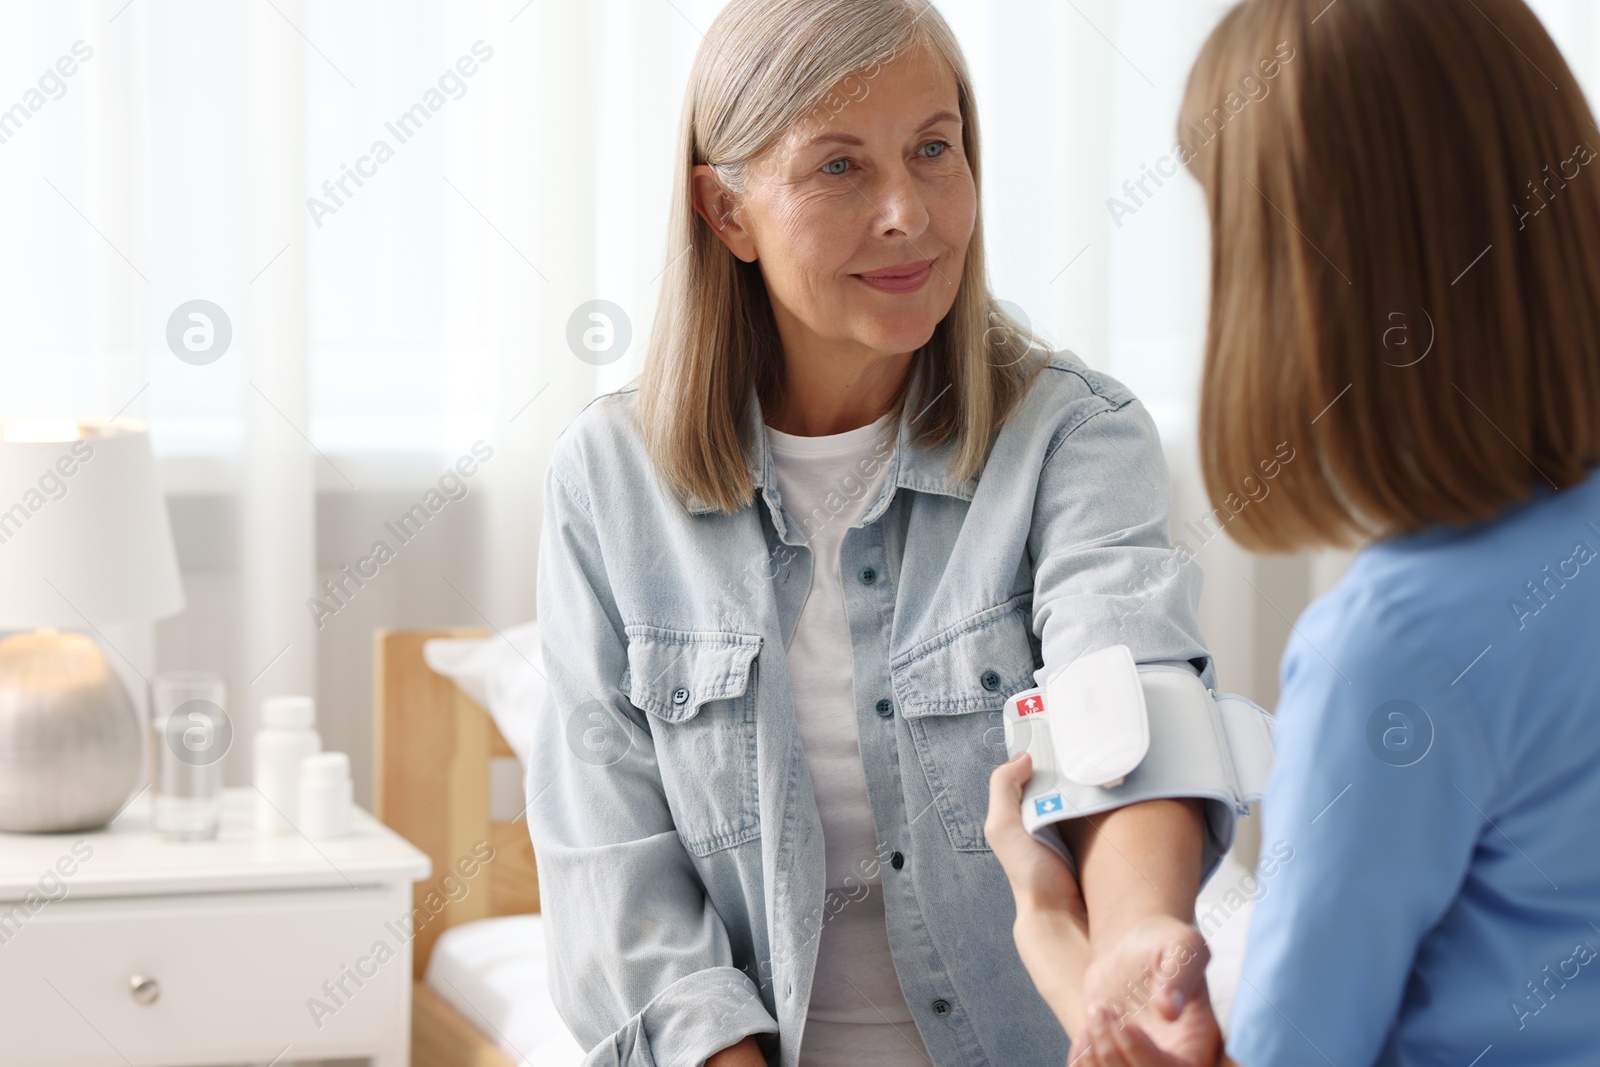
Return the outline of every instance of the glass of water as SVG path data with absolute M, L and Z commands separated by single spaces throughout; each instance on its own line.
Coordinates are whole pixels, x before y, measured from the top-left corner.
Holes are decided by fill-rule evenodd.
M 170 840 L 206 840 L 216 837 L 220 819 L 221 799 L 221 761 L 231 744 L 232 728 L 226 710 L 226 685 L 218 675 L 199 672 L 171 672 L 157 675 L 151 683 L 151 710 L 156 770 L 153 794 L 153 826 L 158 835 Z

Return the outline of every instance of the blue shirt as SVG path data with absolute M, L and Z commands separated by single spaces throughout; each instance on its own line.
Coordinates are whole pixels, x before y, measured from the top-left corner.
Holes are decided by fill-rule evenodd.
M 793 515 L 778 495 L 759 405 L 752 393 L 745 412 L 752 502 L 731 515 L 664 492 L 639 438 L 635 387 L 594 400 L 559 437 L 548 469 L 537 595 L 547 687 L 528 773 L 529 819 L 551 947 L 552 997 L 593 1064 L 695 1064 L 748 1034 L 776 1034 L 779 1064 L 797 1063 L 821 929 L 853 896 L 827 890 L 819 813 L 796 724 L 785 652 L 811 581 L 804 516 Z M 983 833 L 991 770 L 1006 759 L 1002 702 L 1084 653 L 1122 642 L 1146 668 L 1214 673 L 1196 618 L 1201 573 L 1168 539 L 1169 482 L 1151 417 L 1122 385 L 1060 352 L 1039 371 L 998 433 L 983 471 L 966 481 L 952 475 L 953 441 L 932 449 L 913 440 L 920 403 L 914 390 L 901 415 L 881 485 L 839 547 L 854 669 L 855 718 L 876 834 L 878 880 L 895 970 L 930 1060 L 941 1067 L 1065 1063 L 1069 1042 L 1022 967 L 1012 939 L 1014 898 Z M 1149 754 L 1117 789 L 1082 787 L 1063 798 L 1086 815 L 1157 796 L 1208 797 L 1203 866 L 1209 873 L 1233 838 L 1237 785 L 1216 774 L 1220 727 L 1203 712 L 1151 716 Z M 839 503 L 865 495 L 866 471 L 840 470 Z
M 1275 736 L 1277 759 L 1264 801 L 1263 854 L 1277 846 L 1270 878 L 1264 868 L 1230 1031 L 1229 1053 L 1246 1067 L 1308 1064 L 1593 1067 L 1600 1057 L 1600 477 L 1463 530 L 1439 527 L 1363 549 L 1336 588 L 1305 610 L 1285 653 Z

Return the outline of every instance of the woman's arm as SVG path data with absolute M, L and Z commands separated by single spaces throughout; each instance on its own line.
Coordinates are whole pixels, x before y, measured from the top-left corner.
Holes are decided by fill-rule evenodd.
M 1216 684 L 1197 618 L 1201 578 L 1199 566 L 1169 535 L 1170 489 L 1165 461 L 1152 419 L 1131 393 L 1107 377 L 1086 371 L 1087 390 L 1063 390 L 1063 419 L 1043 462 L 1028 545 L 1034 564 L 1034 624 L 1044 654 L 1037 684 L 1080 656 L 1116 643 L 1128 646 L 1136 663 L 1199 673 L 1207 688 Z M 1192 926 L 1193 905 L 1202 877 L 1220 861 L 1226 824 L 1235 814 L 1227 761 L 1218 751 L 1220 729 L 1206 708 L 1151 710 L 1149 754 L 1121 786 L 1110 789 L 1063 783 L 1065 809 L 1081 817 L 1058 825 L 1079 867 L 1095 959 L 1086 976 L 1093 994 L 1122 1001 L 1125 1012 L 1157 1007 L 1146 1019 L 1164 1043 L 1178 1036 L 1159 1033 L 1176 1006 L 1168 997 L 1183 992 L 1186 1038 L 1197 1060 L 1209 1064 L 1221 1039 L 1208 1010 L 1189 1010 L 1204 998 L 1204 943 Z M 1161 999 L 1153 999 L 1155 963 L 1174 955 L 1183 965 Z
M 1185 925 L 1192 923 L 1200 878 L 1201 842 L 1205 833 L 1201 803 L 1193 798 L 1148 800 L 1100 814 L 1059 824 L 1062 837 L 1078 861 L 1081 890 L 1091 917 L 1090 936 L 1097 951 L 1109 950 L 1129 930 L 1151 917 L 1166 917 Z
M 1091 1004 L 1101 1004 L 1119 1020 L 1143 1026 L 1178 1062 L 1206 1067 L 1221 1050 L 1221 1031 L 1211 1010 L 1204 971 L 1210 952 L 1193 922 L 1194 903 L 1199 887 L 1203 808 L 1197 799 L 1150 800 L 1062 824 L 1062 835 L 1078 861 L 1094 957 L 1084 976 L 1084 998 Z
M 1093 1053 L 1103 1048 L 1107 1036 L 1093 1025 L 1097 1017 L 1120 1020 L 1130 1029 L 1137 1029 L 1139 1018 L 1151 1025 L 1177 1020 L 1162 1037 L 1171 1054 L 1144 1039 L 1156 1059 L 1132 1061 L 1164 1067 L 1211 1067 L 1218 1053 L 1203 980 L 1204 950 L 1184 961 L 1184 950 L 1172 946 L 1188 944 L 1194 928 L 1179 922 L 1176 933 L 1140 919 L 1136 911 L 1127 911 L 1131 925 L 1098 955 L 1091 941 L 1087 911 L 1077 883 L 1064 861 L 1025 831 L 1019 813 L 1022 790 L 1031 774 L 1031 758 L 1025 754 L 999 767 L 992 775 L 985 834 L 1008 876 L 1018 906 L 1014 937 L 1020 956 L 1040 992 L 1068 1033 L 1075 1037 L 1071 1060 L 1075 1067 L 1093 1067 Z M 1190 998 L 1183 1010 L 1157 1020 L 1122 1003 L 1120 1011 L 1108 1012 L 1103 987 L 1113 971 L 1142 969 L 1148 959 L 1153 999 L 1183 988 Z M 1123 966 L 1107 970 L 1106 959 L 1116 960 Z M 1095 847 L 1110 847 L 1109 837 Z
M 1201 843 L 1205 833 L 1201 801 L 1185 798 L 1143 801 L 1101 814 L 1058 824 L 1063 840 L 1077 860 L 1081 892 L 1090 918 L 1089 934 L 1096 956 L 1104 960 L 1112 955 L 1124 939 L 1132 937 L 1142 944 L 1164 938 L 1197 954 L 1205 952 L 1204 942 L 1193 927 L 1194 905 L 1200 882 Z M 1102 979 L 1102 988 L 1089 990 L 1104 997 L 1124 996 L 1121 980 L 1138 975 L 1090 975 Z M 1173 985 L 1168 991 L 1193 996 L 1193 989 Z
M 535 849 L 552 969 L 551 993 L 564 1020 L 585 1049 L 607 1046 L 606 1062 L 637 1067 L 659 1063 L 701 1063 L 753 1034 L 778 1032 L 753 981 L 735 966 L 727 933 L 676 831 L 664 794 L 650 726 L 618 686 L 627 666 L 627 646 L 582 483 L 564 470 L 559 449 L 546 476 L 546 505 L 538 563 L 537 601 L 547 692 L 535 719 L 536 733 L 528 775 L 528 825 Z

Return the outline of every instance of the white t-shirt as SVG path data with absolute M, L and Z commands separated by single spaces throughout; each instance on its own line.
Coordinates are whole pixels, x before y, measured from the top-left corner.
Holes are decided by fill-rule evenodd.
M 813 551 L 811 584 L 787 652 L 797 724 L 814 788 L 824 837 L 829 905 L 820 936 L 817 963 L 799 1060 L 801 1067 L 843 1067 L 869 1063 L 883 1067 L 923 1067 L 930 1062 L 898 981 L 888 943 L 877 842 L 859 744 L 851 642 L 840 574 L 840 548 L 845 531 L 856 524 L 881 491 L 893 442 L 890 414 L 872 424 L 831 436 L 801 437 L 766 428 L 780 500 Z

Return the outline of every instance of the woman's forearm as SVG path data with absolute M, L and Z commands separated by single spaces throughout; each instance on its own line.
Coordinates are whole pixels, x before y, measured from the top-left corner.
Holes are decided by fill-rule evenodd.
M 1203 801 L 1181 798 L 1139 802 L 1101 814 L 1061 823 L 1063 838 L 1078 861 L 1080 885 L 1088 916 L 1090 940 L 1097 951 L 1112 944 L 1136 923 L 1154 916 L 1168 916 L 1190 924 L 1199 887 L 1204 827 Z

